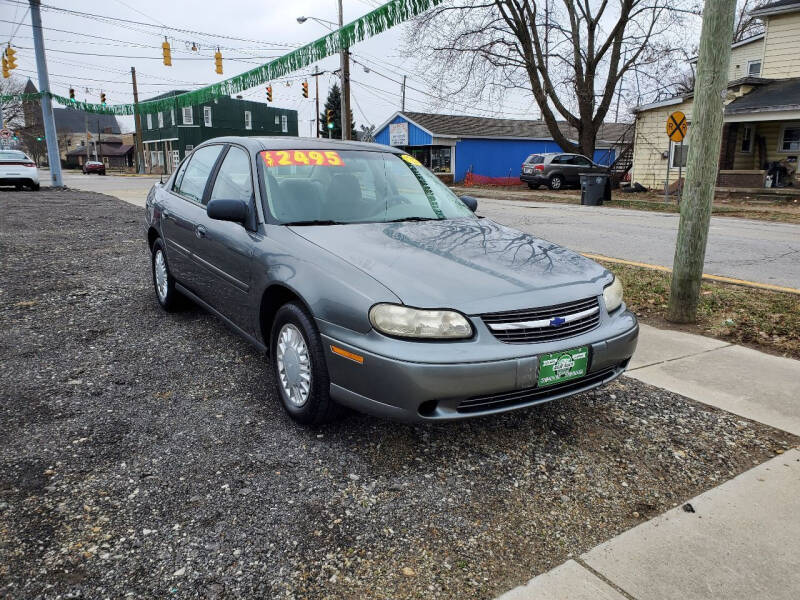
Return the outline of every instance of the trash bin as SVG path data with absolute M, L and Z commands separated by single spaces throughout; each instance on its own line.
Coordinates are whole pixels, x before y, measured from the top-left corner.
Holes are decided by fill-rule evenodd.
M 581 195 L 581 205 L 595 206 L 602 205 L 605 200 L 610 200 L 611 196 L 610 175 L 603 173 L 583 173 L 579 175 L 580 179 Z

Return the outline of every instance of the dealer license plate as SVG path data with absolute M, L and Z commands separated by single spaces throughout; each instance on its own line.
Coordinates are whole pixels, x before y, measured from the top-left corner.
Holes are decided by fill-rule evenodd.
M 541 355 L 539 359 L 538 387 L 544 387 L 568 381 L 582 377 L 586 374 L 588 363 L 588 346 Z

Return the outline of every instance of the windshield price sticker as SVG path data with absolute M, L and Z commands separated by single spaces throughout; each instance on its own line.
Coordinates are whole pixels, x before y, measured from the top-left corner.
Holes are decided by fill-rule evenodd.
M 405 155 L 401 155 L 401 158 L 406 162 L 410 164 L 418 166 L 422 166 L 421 162 L 415 158 L 409 155 L 403 154 Z
M 297 150 L 288 150 L 286 151 L 266 151 L 260 152 L 267 167 L 292 166 L 344 166 L 344 162 L 337 151 Z

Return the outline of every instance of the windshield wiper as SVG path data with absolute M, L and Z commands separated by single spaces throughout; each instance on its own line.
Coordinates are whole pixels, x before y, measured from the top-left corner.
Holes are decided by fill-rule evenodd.
M 409 216 L 411 217 L 406 217 L 390 220 L 385 222 L 389 223 L 402 222 L 409 222 L 430 221 L 434 221 L 443 220 L 438 218 L 433 217 L 429 217 Z
M 283 224 L 281 225 L 292 226 L 323 225 L 329 225 L 346 224 L 348 223 L 338 221 L 330 220 L 307 220 L 303 221 L 297 221 L 281 223 Z

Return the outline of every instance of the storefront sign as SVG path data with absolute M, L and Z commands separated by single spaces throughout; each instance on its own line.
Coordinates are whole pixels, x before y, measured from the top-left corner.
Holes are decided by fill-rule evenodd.
M 390 145 L 395 146 L 407 146 L 409 142 L 408 122 L 403 122 L 401 123 L 394 123 L 389 125 L 390 141 Z

